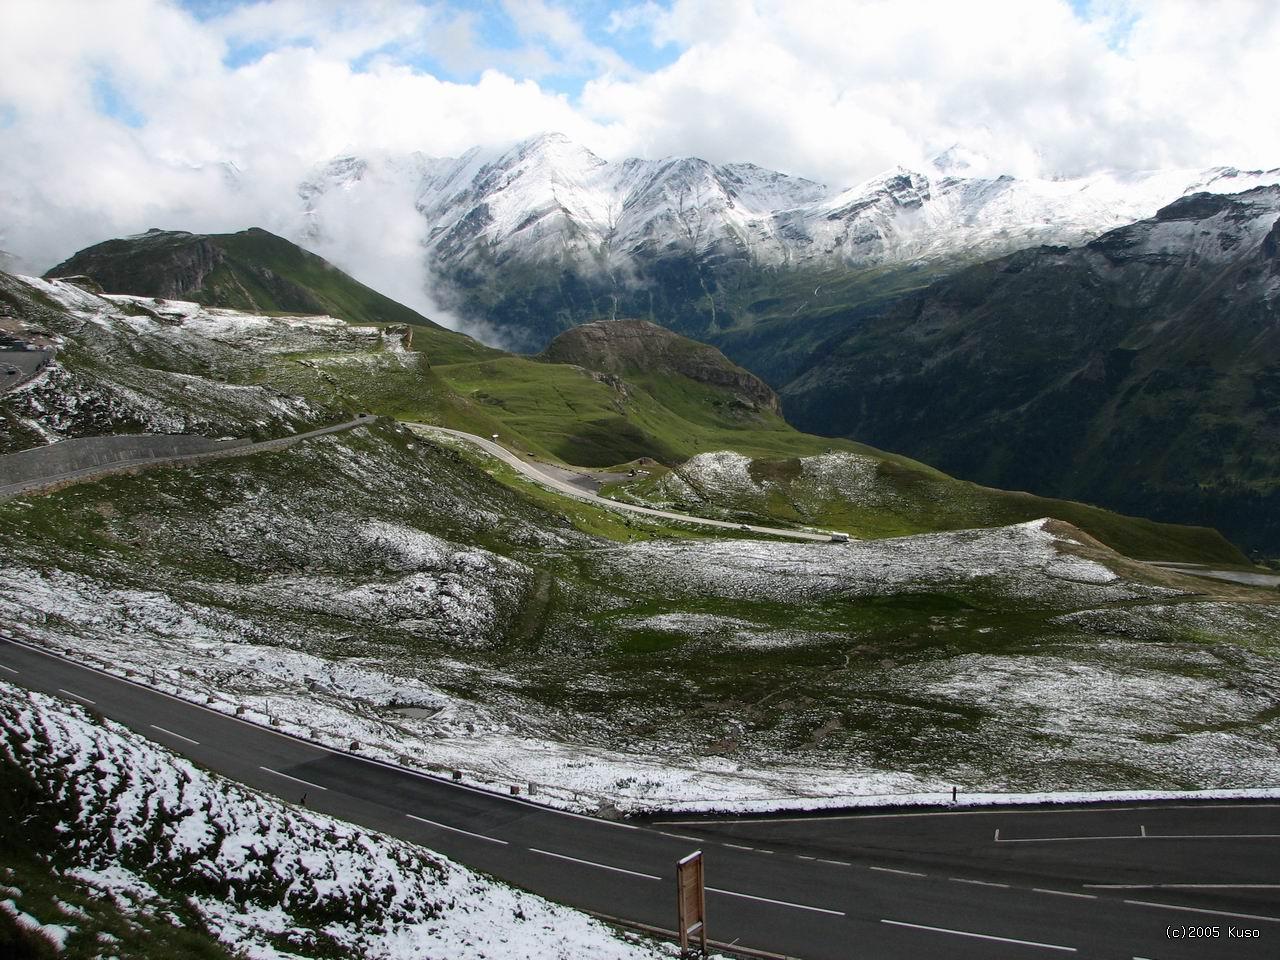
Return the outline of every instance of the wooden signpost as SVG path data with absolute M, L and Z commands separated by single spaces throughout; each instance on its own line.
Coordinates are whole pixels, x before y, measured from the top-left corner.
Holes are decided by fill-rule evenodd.
M 707 955 L 707 936 L 705 912 L 705 896 L 702 852 L 698 851 L 678 861 L 676 871 L 678 906 L 678 926 L 681 957 L 690 957 L 690 943 L 695 940 L 701 956 Z

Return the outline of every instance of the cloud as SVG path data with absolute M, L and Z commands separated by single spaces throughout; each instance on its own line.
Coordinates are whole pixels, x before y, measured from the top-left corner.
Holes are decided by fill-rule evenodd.
M 1280 131 L 1271 102 L 1274 51 L 1280 48 L 1280 4 L 1222 0 L 1211 7 L 1185 0 L 987 0 L 983 2 L 852 0 L 650 0 L 609 10 L 597 4 L 523 0 L 478 6 L 453 2 L 293 0 L 203 5 L 199 15 L 171 0 L 9 0 L 0 6 L 0 247 L 21 257 L 25 270 L 40 270 L 95 241 L 153 226 L 224 231 L 257 224 L 287 234 L 299 230 L 296 185 L 315 163 L 339 154 L 418 151 L 439 157 L 557 129 L 607 158 L 693 154 L 718 162 L 747 160 L 845 187 L 895 164 L 915 165 L 957 141 L 992 159 L 992 170 L 1025 175 L 1075 175 L 1102 168 L 1280 164 Z M 369 209 L 367 221 L 343 224 L 352 241 L 330 249 L 338 263 L 411 299 L 405 277 L 416 252 L 412 221 Z M 638 49 L 666 50 L 657 69 L 639 69 Z

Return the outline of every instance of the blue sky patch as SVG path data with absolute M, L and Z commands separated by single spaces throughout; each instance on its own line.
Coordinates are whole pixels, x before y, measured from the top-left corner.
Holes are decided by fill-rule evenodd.
M 99 113 L 116 120 L 132 128 L 139 128 L 146 123 L 146 116 L 137 109 L 121 91 L 107 71 L 99 71 L 92 81 L 91 89 L 95 107 Z

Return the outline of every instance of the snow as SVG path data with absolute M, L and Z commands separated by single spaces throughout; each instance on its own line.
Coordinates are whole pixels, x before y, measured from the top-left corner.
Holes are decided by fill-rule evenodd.
M 301 425 L 317 425 L 329 416 L 302 397 L 284 394 L 270 387 L 227 383 L 217 372 L 255 366 L 261 354 L 288 354 L 314 350 L 363 352 L 383 350 L 383 338 L 376 329 L 351 327 L 330 317 L 271 317 L 203 307 L 191 302 L 114 295 L 98 296 L 66 281 L 17 276 L 17 282 L 55 301 L 68 312 L 57 320 L 62 349 L 78 351 L 74 363 L 55 362 L 41 375 L 6 398 L 18 420 L 50 442 L 67 437 L 129 430 L 158 433 L 242 434 L 253 425 L 275 435 L 296 432 Z
M 161 914 L 179 896 L 196 909 L 218 940 L 253 957 L 280 958 L 295 956 L 270 935 L 323 933 L 349 955 L 396 960 L 429 956 L 508 958 L 544 957 L 625 960 L 670 956 L 669 948 L 632 942 L 584 915 L 474 873 L 431 851 L 272 799 L 203 771 L 112 722 L 96 723 L 79 708 L 0 682 L 0 749 L 30 770 L 64 819 L 57 827 L 66 839 L 66 852 L 78 862 L 72 878 L 112 897 L 125 911 Z M 62 944 L 71 928 L 42 923 L 8 900 L 0 903 L 18 922 Z M 37 752 L 21 748 L 28 740 L 41 744 Z M 96 839 L 106 833 L 112 838 L 108 846 Z M 76 775 L 92 767 L 96 776 Z
M 21 927 L 42 936 L 52 943 L 58 951 L 64 950 L 67 938 L 75 929 L 62 925 L 42 922 L 21 910 L 13 900 L 2 900 L 0 904 L 0 908 L 6 912 Z
M 1199 191 L 1230 193 L 1280 181 L 1280 170 L 1243 172 L 1225 168 L 1118 173 L 1104 171 L 1074 180 L 963 176 L 973 156 L 950 150 L 925 173 L 896 168 L 848 189 L 834 191 L 813 182 L 744 163 L 717 166 L 690 156 L 608 163 L 559 134 L 543 134 L 506 149 L 471 150 L 459 158 L 384 155 L 336 160 L 315 170 L 300 189 L 310 236 L 323 239 L 326 222 L 344 223 L 353 208 L 411 196 L 422 219 L 421 239 L 433 256 L 444 262 L 461 261 L 482 245 L 490 255 L 536 261 L 575 252 L 583 266 L 598 259 L 610 270 L 624 268 L 639 250 L 708 252 L 726 244 L 763 264 L 876 264 L 981 254 L 990 256 L 1037 244 L 1079 244 L 1115 227 L 1152 216 L 1157 209 L 1184 194 Z
M 649 542 L 599 556 L 597 563 L 602 575 L 631 583 L 646 584 L 660 595 L 787 600 L 879 595 L 904 586 L 992 579 L 1009 596 L 1045 603 L 1068 601 L 1111 602 L 1136 599 L 1155 590 L 1124 582 L 1102 564 L 1059 551 L 1060 539 L 1046 529 L 1046 519 L 1006 527 L 950 532 L 850 543 L 838 549 L 816 550 L 810 545 L 755 541 Z

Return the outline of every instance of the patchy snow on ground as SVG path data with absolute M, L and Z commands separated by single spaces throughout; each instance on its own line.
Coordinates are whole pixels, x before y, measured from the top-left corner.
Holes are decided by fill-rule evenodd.
M 893 486 L 880 480 L 879 462 L 872 457 L 846 452 L 834 452 L 800 458 L 802 477 L 796 486 L 803 504 L 817 511 L 825 503 L 835 500 L 843 500 L 853 503 L 878 502 L 897 497 Z
M 927 585 L 988 580 L 1004 595 L 1046 605 L 1071 600 L 1093 603 L 1121 601 L 1158 595 L 1160 589 L 1125 582 L 1102 564 L 1063 552 L 1066 542 L 1048 530 L 1044 519 L 1007 527 L 950 532 L 850 543 L 817 550 L 812 545 L 749 541 L 647 542 L 598 556 L 602 575 L 649 585 L 655 592 L 689 596 L 782 600 L 880 595 Z
M 1048 744 L 1040 756 L 1041 764 L 1072 763 L 1079 767 L 1139 767 L 1165 781 L 1214 785 L 1280 782 L 1280 718 L 1266 719 L 1280 696 L 1280 663 L 1242 651 L 1188 651 L 1181 645 L 1112 641 L 1099 644 L 1096 663 L 1045 653 L 1034 656 L 963 655 L 945 662 L 898 669 L 891 681 L 903 690 L 963 709 L 982 709 L 985 719 L 978 735 L 990 742 L 1003 742 L 1010 753 L 1034 734 Z M 1244 660 L 1237 671 L 1223 672 L 1202 668 L 1218 666 L 1221 654 Z M 983 774 L 976 770 L 964 774 L 971 782 L 983 782 Z
M 667 508 L 676 504 L 696 503 L 721 515 L 746 511 L 767 513 L 771 495 L 782 494 L 803 516 L 818 517 L 834 502 L 887 507 L 901 500 L 897 486 L 881 478 L 880 462 L 869 456 L 847 452 L 835 452 L 798 458 L 799 473 L 784 483 L 765 477 L 756 478 L 751 474 L 752 458 L 727 450 L 698 454 L 656 481 L 640 502 L 650 506 Z
M 282 803 L 204 771 L 115 724 L 93 722 L 82 709 L 0 682 L 0 760 L 27 768 L 60 821 L 55 828 L 65 839 L 61 852 L 75 863 L 74 878 L 114 897 L 125 909 L 164 913 L 166 903 L 181 897 L 199 912 L 215 935 L 229 946 L 263 960 L 295 956 L 288 946 L 328 946 L 348 955 L 370 958 L 457 957 L 630 960 L 671 956 L 671 948 L 624 938 L 592 918 L 478 875 L 441 856 L 396 839 Z M 19 921 L 58 942 L 68 928 L 40 922 L 7 900 L 0 905 Z

